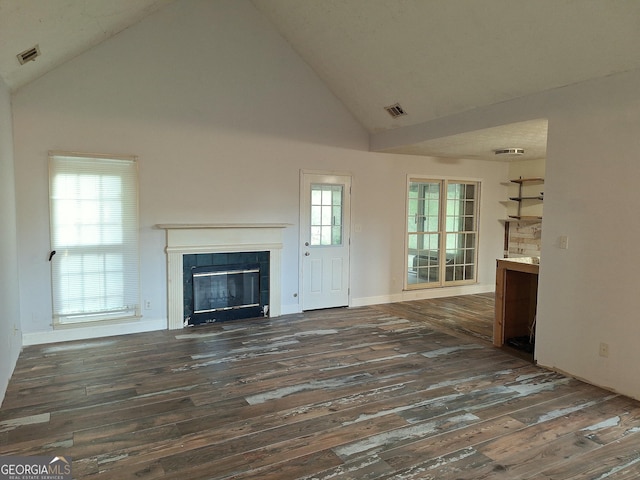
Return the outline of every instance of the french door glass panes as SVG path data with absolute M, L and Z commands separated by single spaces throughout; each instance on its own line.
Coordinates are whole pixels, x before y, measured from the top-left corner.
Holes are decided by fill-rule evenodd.
M 342 217 L 343 185 L 319 184 L 311 184 L 311 220 L 310 224 L 311 232 L 311 246 L 321 246 L 342 245 Z
M 440 247 L 441 230 L 440 225 L 441 195 L 439 182 L 423 182 L 411 181 L 409 185 L 408 212 L 408 259 L 409 265 L 408 284 L 439 282 L 440 274 L 440 265 L 438 259 L 438 254 Z
M 407 222 L 407 288 L 419 288 L 452 284 L 476 282 L 477 218 L 479 183 L 464 181 L 418 179 L 411 178 L 408 185 Z

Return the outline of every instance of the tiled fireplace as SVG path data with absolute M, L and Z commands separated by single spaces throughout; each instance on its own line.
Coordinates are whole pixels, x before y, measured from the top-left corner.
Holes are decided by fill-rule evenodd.
M 269 290 L 268 297 L 269 315 L 273 317 L 279 316 L 281 312 L 281 266 L 282 232 L 287 224 L 160 224 L 156 227 L 166 230 L 168 318 L 168 329 L 179 329 L 185 327 L 184 314 L 184 304 L 185 298 L 184 281 L 185 255 L 188 263 L 193 255 L 208 254 L 268 252 L 268 280 Z

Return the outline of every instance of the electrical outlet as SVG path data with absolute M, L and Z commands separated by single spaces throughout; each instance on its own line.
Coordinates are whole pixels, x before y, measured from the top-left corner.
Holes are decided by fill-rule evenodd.
M 601 342 L 599 348 L 599 354 L 601 357 L 605 357 L 605 358 L 609 356 L 609 346 L 607 343 Z
M 150 310 L 152 308 L 150 300 L 145 300 L 144 305 L 145 310 Z

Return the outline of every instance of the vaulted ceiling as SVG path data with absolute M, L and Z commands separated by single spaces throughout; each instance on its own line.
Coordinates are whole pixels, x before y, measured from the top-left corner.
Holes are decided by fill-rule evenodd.
M 29 83 L 52 69 L 77 56 L 132 25 L 173 0 L 0 0 L 0 76 L 11 89 L 15 90 Z M 42 55 L 34 61 L 21 65 L 16 57 L 19 53 L 38 45 Z
M 591 79 L 640 68 L 640 2 L 625 0 L 390 0 L 251 0 L 255 5 L 371 134 L 416 125 L 432 120 Z M 181 2 L 186 9 L 192 0 L 0 0 L 0 75 L 12 90 L 17 90 L 45 73 L 132 25 L 170 2 Z M 526 149 L 525 158 L 543 158 L 546 154 L 546 120 L 540 119 L 393 148 L 398 153 L 475 158 L 493 158 L 493 148 L 518 146 Z M 15 55 L 38 44 L 42 56 L 21 66 Z M 406 114 L 393 119 L 384 107 L 399 103 Z

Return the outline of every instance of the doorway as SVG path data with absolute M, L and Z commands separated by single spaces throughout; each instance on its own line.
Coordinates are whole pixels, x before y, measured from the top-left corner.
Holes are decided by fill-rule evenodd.
M 310 310 L 348 306 L 350 289 L 350 219 L 351 175 L 312 173 L 301 171 L 300 226 L 301 304 L 303 310 Z

